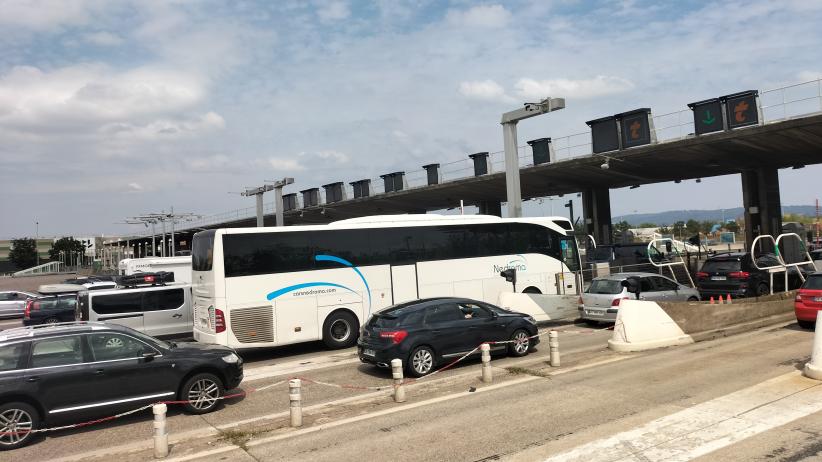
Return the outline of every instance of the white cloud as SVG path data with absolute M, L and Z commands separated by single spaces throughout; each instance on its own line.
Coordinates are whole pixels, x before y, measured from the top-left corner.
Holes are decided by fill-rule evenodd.
M 97 31 L 99 32 L 88 33 L 83 35 L 84 42 L 103 47 L 109 47 L 118 46 L 124 43 L 123 38 L 113 33 L 105 31 Z
M 511 18 L 511 13 L 501 5 L 496 4 L 494 5 L 486 5 L 476 6 L 464 11 L 459 11 L 453 10 L 449 11 L 446 18 L 452 24 L 474 27 L 495 28 L 500 28 L 506 26 Z
M 144 188 L 141 184 L 134 182 L 130 182 L 132 183 L 128 183 L 127 187 L 128 187 L 130 191 L 135 192 L 139 192 L 144 190 Z
M 343 20 L 349 17 L 351 13 L 348 4 L 342 1 L 333 1 L 326 4 L 317 10 L 317 14 L 321 22 L 325 23 L 329 23 Z
M 43 31 L 66 25 L 76 25 L 88 23 L 92 18 L 92 12 L 105 7 L 104 3 L 96 0 L 87 1 L 83 0 L 0 0 L 0 25 L 22 27 L 39 31 Z
M 326 161 L 330 161 L 333 163 L 338 165 L 348 163 L 350 159 L 346 154 L 333 150 L 327 150 L 323 151 L 319 151 L 313 155 L 302 153 L 299 156 L 309 158 L 314 157 Z
M 540 99 L 548 96 L 584 99 L 611 95 L 626 92 L 634 88 L 634 84 L 628 80 L 620 77 L 600 75 L 590 79 L 557 79 L 537 80 L 529 78 L 521 78 L 515 85 L 516 93 L 524 100 Z
M 288 158 L 290 159 L 282 158 L 272 157 L 267 160 L 269 164 L 275 171 L 290 172 L 302 171 L 306 170 L 306 167 L 300 163 L 298 159 Z
M 461 82 L 459 86 L 459 93 L 467 98 L 487 101 L 510 102 L 514 99 L 507 95 L 503 87 L 493 80 L 484 80 L 482 81 L 469 81 Z
M 805 70 L 807 71 L 802 71 L 797 74 L 797 78 L 799 82 L 805 82 L 813 80 L 822 79 L 822 71 L 811 71 Z

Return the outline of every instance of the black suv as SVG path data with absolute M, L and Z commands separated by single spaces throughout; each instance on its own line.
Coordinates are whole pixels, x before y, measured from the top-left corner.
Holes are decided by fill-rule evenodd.
M 389 307 L 374 314 L 362 328 L 358 343 L 358 354 L 361 361 L 383 367 L 389 367 L 391 359 L 400 358 L 411 375 L 418 377 L 431 373 L 438 364 L 455 359 L 467 353 L 484 342 L 514 340 L 511 344 L 492 345 L 492 349 L 503 350 L 514 356 L 525 356 L 539 341 L 538 337 L 530 338 L 538 333 L 535 319 L 526 314 L 508 311 L 490 304 L 469 299 L 448 297 L 418 300 Z
M 749 252 L 735 252 L 716 255 L 707 259 L 697 274 L 697 284 L 702 300 L 707 300 L 710 296 L 729 295 L 736 297 L 743 297 L 768 295 L 771 291 L 770 280 L 770 273 L 766 270 L 759 270 L 754 266 Z M 757 257 L 757 265 L 761 268 L 779 266 L 780 262 L 775 254 L 764 254 Z M 788 290 L 796 289 L 803 283 L 795 266 L 788 269 Z M 785 290 L 785 272 L 775 272 L 773 276 L 773 292 Z
M 242 361 L 233 349 L 222 346 L 191 343 L 179 344 L 163 342 L 123 326 L 94 323 L 77 322 L 11 329 L 0 332 L 0 450 L 17 448 L 30 442 L 34 435 L 30 431 L 46 425 L 81 422 L 87 419 L 109 415 L 162 400 L 188 400 L 184 407 L 187 412 L 198 414 L 209 412 L 217 407 L 225 390 L 237 387 L 243 378 Z
M 70 294 L 50 295 L 40 296 L 28 300 L 24 310 L 23 325 L 28 326 L 42 324 L 52 324 L 76 321 L 77 313 L 77 293 Z

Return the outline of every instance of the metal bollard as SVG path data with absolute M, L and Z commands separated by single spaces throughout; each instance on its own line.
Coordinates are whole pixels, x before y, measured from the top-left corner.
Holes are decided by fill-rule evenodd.
M 290 416 L 290 425 L 293 427 L 298 427 L 302 426 L 301 392 L 301 383 L 300 379 L 293 379 L 289 381 Z
M 394 401 L 398 403 L 405 402 L 406 399 L 405 394 L 403 368 L 401 359 L 395 359 L 397 358 L 391 360 L 392 376 L 394 380 Z
M 481 380 L 485 383 L 491 383 L 493 379 L 491 365 L 490 345 L 487 343 L 483 343 L 480 347 L 481 354 L 482 368 L 482 375 Z
M 550 366 L 555 367 L 559 367 L 560 365 L 559 342 L 558 341 L 558 332 L 554 330 L 549 332 L 549 342 L 550 362 Z
M 167 457 L 169 453 L 168 440 L 168 434 L 166 424 L 167 405 L 163 403 L 159 404 L 155 404 L 152 408 L 154 416 L 154 421 L 153 425 L 154 429 L 154 458 L 163 458 Z
M 806 377 L 817 380 L 822 380 L 822 311 L 817 313 L 817 315 L 811 360 L 805 364 L 803 373 Z

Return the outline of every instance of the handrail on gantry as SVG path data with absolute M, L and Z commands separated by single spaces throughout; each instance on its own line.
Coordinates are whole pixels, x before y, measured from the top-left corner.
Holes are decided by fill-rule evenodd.
M 656 267 L 661 268 L 667 267 L 670 270 L 674 280 L 678 282 L 675 271 L 672 267 L 681 265 L 685 270 L 692 288 L 696 288 L 696 287 L 686 263 L 679 252 L 673 239 L 671 238 L 658 238 L 650 241 L 647 248 L 647 252 L 648 258 L 651 264 Z M 656 246 L 656 242 L 670 242 L 675 255 L 679 258 L 679 261 L 670 261 L 666 263 L 656 263 L 651 256 L 651 248 L 653 247 L 659 253 L 658 249 Z

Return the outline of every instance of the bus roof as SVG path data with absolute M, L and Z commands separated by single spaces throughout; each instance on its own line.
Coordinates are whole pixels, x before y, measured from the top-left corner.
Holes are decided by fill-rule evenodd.
M 395 227 L 422 226 L 434 224 L 461 224 L 484 223 L 508 223 L 512 222 L 538 224 L 549 228 L 562 234 L 567 234 L 572 227 L 568 218 L 564 217 L 538 217 L 504 218 L 488 215 L 450 215 L 428 214 L 409 214 L 405 215 L 381 215 L 355 218 L 337 221 L 321 225 L 298 225 L 282 227 L 223 228 L 215 230 L 223 234 L 242 234 L 246 233 L 304 231 L 316 231 L 334 229 L 355 229 L 365 227 Z

